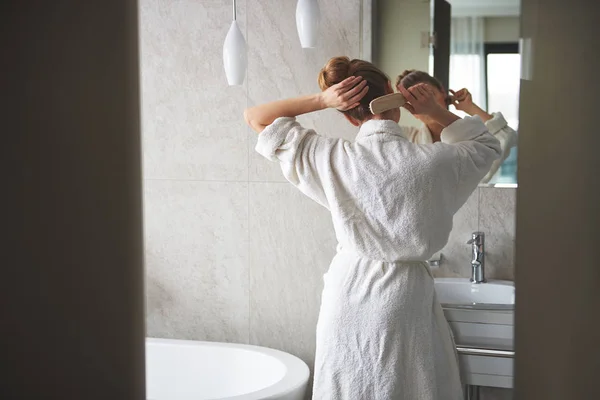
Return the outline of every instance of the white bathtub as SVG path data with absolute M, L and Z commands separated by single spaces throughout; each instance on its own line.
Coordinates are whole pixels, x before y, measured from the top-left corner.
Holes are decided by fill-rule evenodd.
M 306 364 L 298 358 L 287 353 L 267 348 L 246 345 L 177 340 L 146 338 L 146 397 L 150 400 L 256 400 L 264 399 L 283 400 L 303 400 L 309 376 L 309 370 Z

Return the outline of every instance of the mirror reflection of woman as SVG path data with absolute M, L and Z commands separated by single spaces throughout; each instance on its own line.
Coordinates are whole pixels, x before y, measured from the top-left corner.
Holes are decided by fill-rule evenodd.
M 396 78 L 396 87 L 400 92 L 400 87 L 409 88 L 419 84 L 427 84 L 434 90 L 436 101 L 442 106 L 453 105 L 456 109 L 464 112 L 471 116 L 479 116 L 490 132 L 500 141 L 502 148 L 502 157 L 494 162 L 490 170 L 480 182 L 488 183 L 497 172 L 503 162 L 510 154 L 511 149 L 517 145 L 517 133 L 508 124 L 501 112 L 488 113 L 473 102 L 471 94 L 466 88 L 456 91 L 450 90 L 449 96 L 440 81 L 425 72 L 416 70 L 406 70 Z M 403 127 L 408 139 L 414 143 L 421 144 L 428 144 L 440 141 L 443 127 L 427 116 L 415 114 L 417 118 L 423 122 L 424 126 L 420 128 L 412 127 Z
M 440 144 L 418 145 L 408 142 L 399 124 L 400 108 L 395 108 L 373 116 L 368 106 L 373 99 L 393 92 L 389 78 L 370 62 L 337 57 L 330 60 L 319 74 L 321 93 L 264 104 L 245 110 L 245 120 L 259 135 L 256 150 L 268 159 L 279 163 L 285 178 L 306 195 L 330 211 L 339 245 L 336 254 L 325 276 L 316 336 L 313 400 L 462 400 L 462 388 L 455 349 L 450 329 L 435 294 L 433 277 L 425 261 L 445 245 L 452 227 L 453 216 L 475 189 L 492 164 L 500 155 L 500 145 L 479 118 L 459 118 L 437 102 L 432 88 L 422 83 L 401 92 L 409 102 L 405 107 L 440 126 Z M 326 108 L 337 108 L 350 123 L 361 128 L 354 142 L 324 137 L 298 123 L 294 117 Z

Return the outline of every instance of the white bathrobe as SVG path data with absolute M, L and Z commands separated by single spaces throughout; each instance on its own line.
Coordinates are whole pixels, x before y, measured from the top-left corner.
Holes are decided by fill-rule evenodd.
M 441 143 L 422 145 L 410 143 L 397 123 L 389 120 L 371 120 L 363 124 L 355 142 L 322 137 L 289 118 L 279 118 L 260 134 L 256 150 L 268 159 L 279 162 L 286 178 L 306 195 L 330 210 L 339 244 L 338 251 L 324 277 L 324 287 L 318 325 L 313 400 L 462 400 L 462 389 L 453 339 L 434 291 L 433 279 L 424 261 L 445 245 L 452 227 L 453 214 L 460 208 L 501 153 L 500 145 L 478 117 L 456 121 L 444 130 Z
M 512 148 L 516 146 L 518 137 L 516 131 L 509 126 L 501 112 L 492 113 L 492 118 L 485 122 L 485 124 L 491 134 L 495 136 L 500 142 L 502 150 L 502 154 L 500 158 L 495 161 L 488 172 L 481 181 L 481 183 L 488 183 L 497 172 L 501 165 L 508 157 Z M 429 144 L 433 143 L 432 135 L 427 126 L 423 125 L 419 128 L 415 127 L 404 127 L 404 134 L 411 142 L 419 144 Z

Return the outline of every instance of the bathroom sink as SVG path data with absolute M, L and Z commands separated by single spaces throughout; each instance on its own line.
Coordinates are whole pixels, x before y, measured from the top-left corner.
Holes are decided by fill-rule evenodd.
M 477 284 L 471 283 L 468 279 L 460 278 L 435 278 L 435 289 L 440 303 L 445 307 L 461 308 L 494 309 L 505 310 L 514 308 L 515 296 L 514 283 L 509 281 L 491 280 L 485 283 Z
M 514 315 L 515 293 L 513 281 L 490 280 L 486 283 L 474 284 L 464 278 L 436 278 L 434 283 L 437 296 L 453 334 L 465 383 L 471 385 L 511 388 L 513 384 L 514 330 Z

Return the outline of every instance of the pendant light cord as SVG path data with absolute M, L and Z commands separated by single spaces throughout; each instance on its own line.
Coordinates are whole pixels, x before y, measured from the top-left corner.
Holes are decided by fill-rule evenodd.
M 236 0 L 233 0 L 233 20 L 236 21 Z

